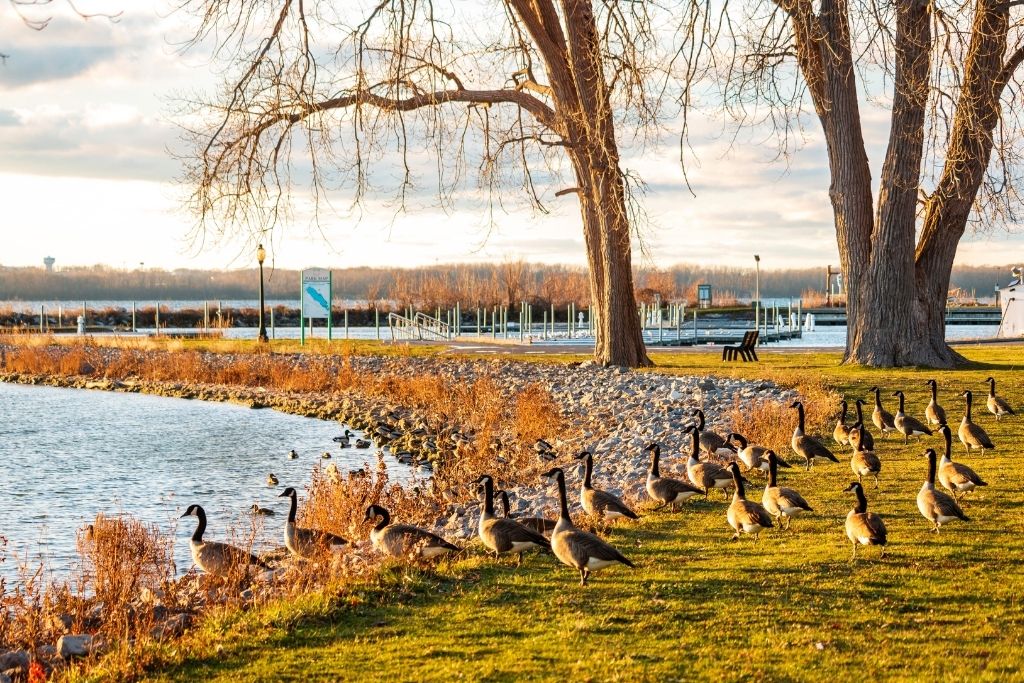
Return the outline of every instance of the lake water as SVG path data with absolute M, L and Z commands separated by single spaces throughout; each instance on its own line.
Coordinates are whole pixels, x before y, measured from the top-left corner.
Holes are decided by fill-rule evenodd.
M 325 449 L 342 472 L 376 461 L 376 450 L 339 449 L 331 439 L 345 430 L 340 423 L 290 415 L 267 409 L 255 410 L 232 404 L 195 401 L 145 395 L 0 383 L 0 442 L 4 445 L 0 471 L 0 535 L 8 538 L 7 561 L 0 564 L 0 575 L 15 580 L 19 560 L 34 566 L 42 558 L 56 575 L 62 575 L 77 561 L 76 530 L 91 522 L 97 513 L 126 513 L 175 531 L 175 559 L 179 573 L 192 566 L 188 540 L 194 528 L 195 518 L 176 519 L 190 503 L 200 503 L 209 515 L 208 537 L 223 540 L 229 527 L 248 528 L 247 509 L 255 502 L 278 513 L 265 519 L 261 545 L 281 545 L 288 500 L 275 497 L 288 484 L 302 491 Z M 408 481 L 412 470 L 389 457 L 388 464 L 394 481 Z M 279 477 L 280 486 L 267 487 L 266 478 L 271 471 Z M 290 461 L 285 455 L 294 447 L 300 458 Z

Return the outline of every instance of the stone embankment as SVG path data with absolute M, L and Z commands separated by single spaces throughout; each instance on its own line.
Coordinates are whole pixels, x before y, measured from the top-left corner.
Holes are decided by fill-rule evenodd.
M 596 475 L 605 489 L 634 498 L 642 495 L 648 460 L 643 447 L 656 440 L 663 451 L 663 471 L 667 474 L 682 472 L 689 443 L 683 430 L 693 421 L 692 410 L 699 407 L 706 412 L 709 430 L 729 431 L 726 411 L 753 406 L 756 402 L 792 400 L 793 392 L 770 383 L 706 376 L 678 376 L 600 366 L 590 363 L 564 365 L 493 359 L 482 360 L 448 356 L 414 357 L 378 356 L 352 356 L 346 359 L 353 372 L 379 378 L 436 376 L 451 387 L 488 378 L 511 400 L 530 385 L 548 390 L 564 416 L 568 431 L 546 437 L 558 456 L 574 455 L 584 449 L 594 452 Z M 0 373 L 0 381 L 153 394 L 188 399 L 234 402 L 254 408 L 271 408 L 288 413 L 337 421 L 373 440 L 387 455 L 428 467 L 440 458 L 454 457 L 461 426 L 444 424 L 445 417 L 402 405 L 400 395 L 389 400 L 357 393 L 295 392 L 272 388 L 133 379 L 99 379 L 86 375 L 62 376 Z M 508 488 L 514 512 L 555 513 L 554 488 L 534 479 L 536 472 L 523 473 L 523 479 Z M 440 531 L 465 538 L 475 530 L 475 504 L 452 504 L 437 524 Z M 244 354 L 206 353 L 202 362 L 212 367 L 246 361 Z M 112 364 L 123 349 L 100 348 Z M 568 465 L 570 487 L 579 481 L 577 465 Z M 300 353 L 288 357 L 299 368 L 307 361 Z M 537 471 L 546 462 L 539 457 Z M 147 354 L 166 353 L 161 351 L 143 351 Z M 340 372 L 344 361 L 336 360 Z

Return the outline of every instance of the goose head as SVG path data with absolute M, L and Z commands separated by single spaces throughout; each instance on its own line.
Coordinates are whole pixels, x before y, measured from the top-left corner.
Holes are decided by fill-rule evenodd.
M 850 483 L 850 484 L 847 488 L 843 489 L 843 492 L 855 492 L 862 489 L 861 483 L 855 481 Z
M 657 452 L 660 456 L 660 444 L 653 442 L 643 448 L 643 452 Z
M 791 407 L 789 408 L 796 409 L 803 407 L 803 406 L 802 402 L 798 401 L 794 401 L 790 406 Z
M 297 497 L 297 491 L 292 487 L 286 487 L 277 497 Z
M 546 479 L 554 478 L 564 480 L 564 473 L 562 469 L 558 467 L 556 467 L 544 472 L 541 476 L 541 478 Z
M 201 505 L 195 504 L 191 504 L 186 510 L 180 517 L 181 518 L 192 516 L 196 517 L 205 516 L 205 512 Z
M 389 516 L 388 510 L 379 505 L 374 504 L 367 507 L 364 517 L 364 522 L 374 521 L 379 517 L 385 517 Z
M 937 381 L 934 379 L 930 379 L 925 382 L 925 384 L 931 387 L 933 387 L 937 385 Z

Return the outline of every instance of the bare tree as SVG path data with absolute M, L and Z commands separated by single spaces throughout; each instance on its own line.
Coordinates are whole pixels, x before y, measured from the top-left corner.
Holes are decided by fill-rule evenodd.
M 1001 0 L 965 0 L 943 3 L 936 0 L 766 0 L 735 2 L 690 4 L 680 23 L 685 34 L 680 55 L 688 65 L 686 95 L 713 73 L 729 110 L 741 124 L 776 125 L 786 154 L 806 103 L 812 104 L 826 140 L 831 179 L 829 191 L 848 296 L 847 362 L 878 366 L 924 365 L 949 368 L 963 359 L 945 344 L 945 308 L 953 258 L 969 222 L 1013 221 L 1019 201 L 1021 135 L 1019 66 L 1024 56 L 1020 2 Z M 880 98 L 891 108 L 891 123 L 877 199 L 873 198 L 872 179 L 860 110 L 862 93 L 883 82 Z
M 401 211 L 420 178 L 429 177 L 443 206 L 451 206 L 474 165 L 490 211 L 512 198 L 501 189 L 512 187 L 540 212 L 548 196 L 576 196 L 580 206 L 597 328 L 596 361 L 635 366 L 649 364 L 640 331 L 631 272 L 631 227 L 635 227 L 637 206 L 631 199 L 632 178 L 620 165 L 618 129 L 627 128 L 632 141 L 659 134 L 658 122 L 679 110 L 673 102 L 665 112 L 663 77 L 672 57 L 670 42 L 657 39 L 657 29 L 671 25 L 676 9 L 651 3 L 578 0 L 504 0 L 439 6 L 428 0 L 329 3 L 298 0 L 246 3 L 223 0 L 181 0 L 200 22 L 193 45 L 215 44 L 216 54 L 227 62 L 225 86 L 213 102 L 196 100 L 188 118 L 195 154 L 186 164 L 185 181 L 195 188 L 193 198 L 203 234 L 243 227 L 257 234 L 270 229 L 289 208 L 296 184 L 309 186 L 315 207 L 324 208 L 337 187 L 351 188 L 356 203 L 391 190 Z M 399 178 L 392 187 L 370 167 L 382 158 L 392 162 Z M 426 170 L 420 153 L 426 148 L 434 158 Z M 563 172 L 571 184 L 558 190 Z

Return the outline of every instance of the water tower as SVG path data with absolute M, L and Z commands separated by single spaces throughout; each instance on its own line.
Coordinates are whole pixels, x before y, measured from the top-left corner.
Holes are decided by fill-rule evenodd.
M 43 261 L 47 272 L 53 272 L 53 267 L 55 263 L 55 258 L 51 256 L 46 256 Z

